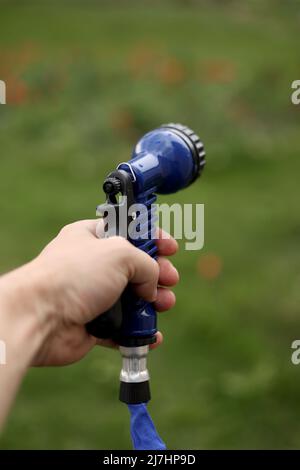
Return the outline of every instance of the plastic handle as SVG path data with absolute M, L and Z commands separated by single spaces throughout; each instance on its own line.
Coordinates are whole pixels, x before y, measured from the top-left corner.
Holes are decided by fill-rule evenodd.
M 117 191 L 127 198 L 127 206 L 134 203 L 132 183 L 131 177 L 126 171 L 118 170 L 111 173 L 105 180 L 103 187 L 106 192 L 107 198 L 106 203 L 99 207 L 104 216 L 105 226 L 105 235 L 107 238 L 113 235 L 120 235 L 127 238 L 127 228 L 132 219 L 127 215 L 127 220 L 126 233 L 122 233 L 119 223 L 120 211 L 124 209 L 124 199 L 120 203 L 116 197 L 116 193 L 114 192 L 113 183 L 117 186 Z M 92 335 L 98 338 L 106 339 L 110 338 L 118 340 L 121 334 L 122 323 L 124 308 L 124 304 L 130 295 L 130 287 L 128 286 L 125 290 L 120 299 L 107 311 L 97 317 L 86 325 L 87 331 Z M 116 210 L 116 227 L 107 226 L 105 214 L 107 210 L 113 208 Z

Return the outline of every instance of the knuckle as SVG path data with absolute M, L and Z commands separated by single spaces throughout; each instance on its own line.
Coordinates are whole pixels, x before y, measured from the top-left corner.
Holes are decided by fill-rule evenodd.
M 67 224 L 60 230 L 59 234 L 67 234 L 71 232 L 74 232 L 74 230 L 78 230 L 77 231 L 81 230 L 87 226 L 88 222 L 88 220 L 81 220 L 73 222 Z
M 108 239 L 116 249 L 119 249 L 127 252 L 131 247 L 130 243 L 124 238 L 120 236 L 115 236 Z
M 120 236 L 115 236 L 108 239 L 107 238 L 108 241 L 111 245 L 111 249 L 116 253 L 119 260 L 121 260 L 122 264 L 128 264 L 132 258 L 132 254 L 133 246 L 124 238 Z
M 72 228 L 73 224 L 68 224 L 61 228 L 60 232 L 59 230 L 59 235 L 63 235 L 70 232 L 71 228 Z
M 75 221 L 77 222 L 72 222 L 67 224 L 63 227 L 62 228 L 59 233 L 66 234 L 74 231 L 74 229 L 78 229 L 83 226 L 83 221 Z

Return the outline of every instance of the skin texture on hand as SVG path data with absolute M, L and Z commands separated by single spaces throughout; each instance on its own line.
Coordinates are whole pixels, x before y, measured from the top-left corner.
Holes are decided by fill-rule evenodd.
M 84 325 L 112 306 L 120 296 L 129 281 L 137 294 L 145 300 L 153 302 L 156 310 L 160 312 L 168 310 L 175 304 L 175 294 L 168 288 L 175 285 L 179 279 L 178 272 L 165 257 L 176 253 L 178 246 L 174 239 L 161 231 L 158 234 L 158 262 L 120 237 L 99 240 L 96 235 L 98 220 L 87 220 L 65 226 L 58 235 L 42 252 L 39 256 L 25 266 L 0 277 L 0 327 L 1 339 L 7 343 L 7 364 L 0 369 L 0 426 L 4 421 L 23 376 L 30 365 L 65 365 L 77 361 L 83 357 L 97 344 L 116 347 L 110 340 L 98 340 L 87 333 Z M 157 332 L 157 342 L 152 348 L 162 343 L 162 334 Z
M 78 222 L 65 227 L 60 233 L 43 251 L 35 261 L 37 270 L 46 273 L 53 292 L 53 303 L 57 312 L 57 325 L 52 335 L 33 360 L 35 365 L 64 365 L 79 360 L 96 344 L 113 346 L 112 341 L 96 339 L 87 333 L 84 325 L 95 317 L 104 312 L 114 304 L 120 296 L 129 281 L 138 295 L 148 301 L 153 301 L 157 311 L 167 311 L 175 304 L 175 294 L 167 288 L 175 285 L 179 279 L 178 273 L 169 260 L 163 257 L 174 254 L 178 247 L 177 242 L 172 238 L 161 238 L 157 240 L 159 254 L 158 263 L 142 251 L 134 247 L 126 240 L 120 237 L 115 237 L 99 240 L 96 236 L 96 229 L 99 221 L 92 220 Z M 158 332 L 156 345 L 161 343 L 162 335 Z
M 114 346 L 110 340 L 99 340 L 88 334 L 85 328 L 85 324 L 112 306 L 120 296 L 129 281 L 132 284 L 136 293 L 147 301 L 153 301 L 157 311 L 168 311 L 175 303 L 175 294 L 167 288 L 173 286 L 179 281 L 178 272 L 165 257 L 175 253 L 178 247 L 177 242 L 162 231 L 158 232 L 158 262 L 133 246 L 126 240 L 120 237 L 115 237 L 99 240 L 96 235 L 98 220 L 89 220 L 74 223 L 64 227 L 58 235 L 42 252 L 37 258 L 27 265 L 5 276 L 3 280 L 7 284 L 22 285 L 22 273 L 28 285 L 22 292 L 22 306 L 28 304 L 28 309 L 39 311 L 39 318 L 46 316 L 42 322 L 51 325 L 51 329 L 32 359 L 32 365 L 65 365 L 79 360 L 96 344 Z M 155 347 L 161 343 L 162 335 L 158 332 Z

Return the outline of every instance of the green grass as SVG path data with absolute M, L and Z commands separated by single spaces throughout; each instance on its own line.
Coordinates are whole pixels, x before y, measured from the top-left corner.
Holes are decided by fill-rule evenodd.
M 7 80 L 8 99 L 16 105 L 0 108 L 0 215 L 0 268 L 3 272 L 31 259 L 63 225 L 73 220 L 94 216 L 96 204 L 102 201 L 101 184 L 104 177 L 120 161 L 128 159 L 136 139 L 146 131 L 168 121 L 187 123 L 201 134 L 207 149 L 207 167 L 201 180 L 186 191 L 160 200 L 174 202 L 205 202 L 205 249 L 201 252 L 180 252 L 174 260 L 181 274 L 181 283 L 176 289 L 178 302 L 172 313 L 159 316 L 160 329 L 165 333 L 165 344 L 150 356 L 153 398 L 149 409 L 168 448 L 296 448 L 300 442 L 300 369 L 290 363 L 291 341 L 300 337 L 299 234 L 300 108 L 290 103 L 291 82 L 299 77 L 299 2 L 248 2 L 239 7 L 239 2 L 228 2 L 223 6 L 203 1 L 198 7 L 179 2 L 169 2 L 164 6 L 109 6 L 44 2 L 40 7 L 3 4 L 1 11 L 0 46 L 0 79 Z M 81 362 L 68 368 L 31 370 L 26 378 L 1 440 L 1 448 L 73 448 L 130 448 L 127 410 L 117 399 L 120 358 L 116 352 L 97 349 Z M 222 271 L 213 280 L 205 279 L 198 268 L 199 259 L 212 253 L 222 261 Z

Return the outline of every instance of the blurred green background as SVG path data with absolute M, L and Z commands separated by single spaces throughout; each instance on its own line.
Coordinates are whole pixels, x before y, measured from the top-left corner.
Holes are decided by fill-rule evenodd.
M 77 219 L 94 217 L 96 204 L 102 202 L 101 184 L 104 177 L 119 162 L 128 159 L 135 141 L 147 131 L 169 121 L 186 123 L 200 134 L 206 146 L 208 163 L 201 180 L 185 191 L 159 201 L 205 203 L 205 248 L 200 252 L 182 251 L 174 258 L 181 275 L 181 282 L 176 291 L 178 300 L 173 312 L 159 316 L 160 329 L 165 333 L 165 343 L 150 356 L 153 398 L 149 409 L 168 448 L 296 448 L 300 443 L 300 368 L 291 364 L 291 342 L 300 337 L 300 261 L 299 236 L 300 106 L 291 105 L 291 82 L 300 78 L 299 32 L 300 24 L 300 5 L 298 1 L 251 1 L 79 2 L 50 0 L 37 2 L 0 2 L 0 79 L 7 81 L 8 105 L 0 107 L 0 271 L 4 272 L 29 260 L 52 238 L 63 225 Z M 1 439 L 1 447 L 6 449 L 131 448 L 127 409 L 117 400 L 120 359 L 116 352 L 98 348 L 80 363 L 68 367 L 30 370 Z

